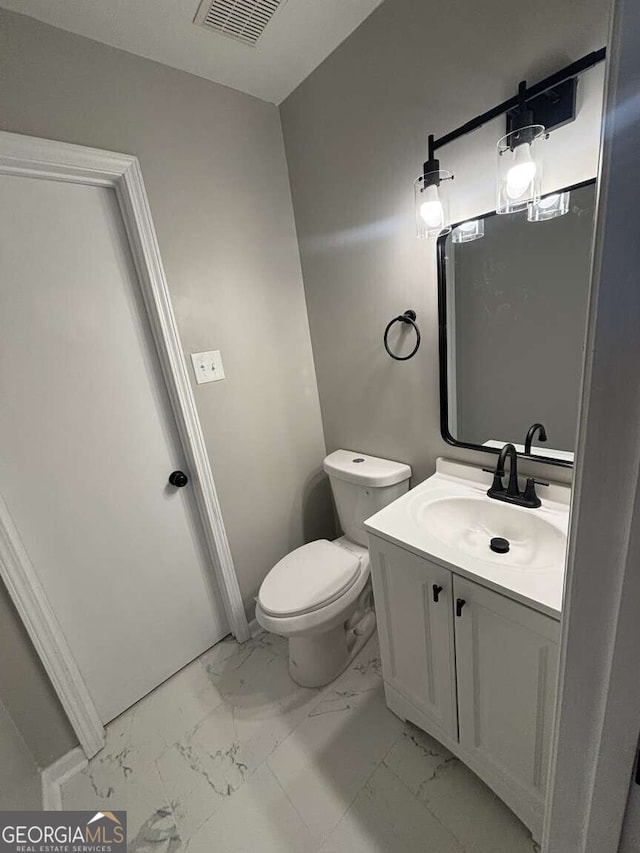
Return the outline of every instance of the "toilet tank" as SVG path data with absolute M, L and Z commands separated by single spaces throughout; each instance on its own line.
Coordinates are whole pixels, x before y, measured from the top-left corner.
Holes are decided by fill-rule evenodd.
M 336 450 L 325 458 L 323 467 L 329 478 L 341 528 L 344 534 L 352 541 L 364 546 L 368 544 L 367 532 L 362 522 L 408 491 L 411 468 L 406 464 L 383 459 L 347 450 Z

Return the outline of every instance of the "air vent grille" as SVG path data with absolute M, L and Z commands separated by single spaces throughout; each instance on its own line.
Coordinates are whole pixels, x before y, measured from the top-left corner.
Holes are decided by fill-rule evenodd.
M 203 0 L 193 23 L 213 30 L 250 45 L 255 45 L 280 6 L 284 5 L 285 0 Z

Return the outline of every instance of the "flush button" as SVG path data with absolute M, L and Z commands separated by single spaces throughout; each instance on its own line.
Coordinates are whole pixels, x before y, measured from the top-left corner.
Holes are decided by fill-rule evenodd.
M 352 461 L 352 462 L 357 463 L 361 463 L 365 461 L 365 459 L 363 458 L 354 458 Z

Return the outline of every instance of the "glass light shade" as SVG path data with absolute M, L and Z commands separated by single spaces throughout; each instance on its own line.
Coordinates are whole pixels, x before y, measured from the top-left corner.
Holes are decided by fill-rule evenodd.
M 544 196 L 537 201 L 528 205 L 527 216 L 528 221 L 533 222 L 549 220 L 569 213 L 570 197 L 570 192 L 563 192 Z
M 543 159 L 543 152 L 545 137 L 545 128 L 541 125 L 533 125 L 508 133 L 497 142 L 497 195 L 496 212 L 500 215 L 525 210 L 529 204 L 538 201 L 541 195 Z
M 425 238 L 431 236 L 437 236 L 443 233 L 447 233 L 451 230 L 449 210 L 449 185 L 451 176 L 449 172 L 443 170 L 436 172 L 430 172 L 426 176 L 420 175 L 414 182 L 416 233 L 419 238 Z
M 467 243 L 484 237 L 484 219 L 478 219 L 465 222 L 453 229 L 452 238 L 452 243 Z

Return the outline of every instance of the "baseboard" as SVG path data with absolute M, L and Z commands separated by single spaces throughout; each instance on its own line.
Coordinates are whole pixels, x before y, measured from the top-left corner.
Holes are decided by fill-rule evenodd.
M 49 766 L 41 771 L 43 810 L 62 810 L 61 786 L 75 775 L 83 770 L 89 764 L 82 748 L 77 747 L 66 754 Z

